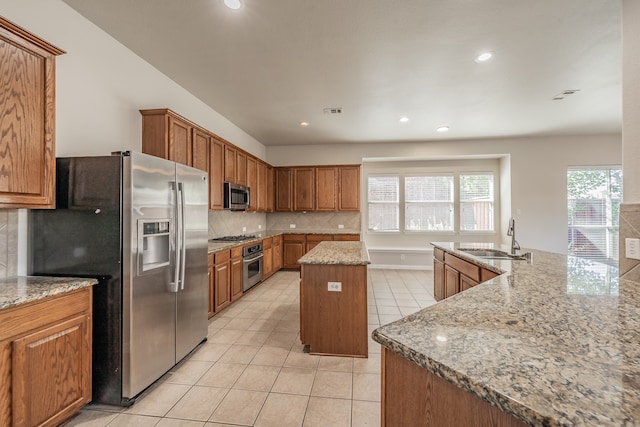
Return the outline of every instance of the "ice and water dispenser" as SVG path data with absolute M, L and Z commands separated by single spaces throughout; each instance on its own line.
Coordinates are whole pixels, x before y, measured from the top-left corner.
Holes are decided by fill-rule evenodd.
M 158 268 L 170 265 L 170 219 L 162 219 L 160 220 L 138 220 L 138 270 L 139 274 Z

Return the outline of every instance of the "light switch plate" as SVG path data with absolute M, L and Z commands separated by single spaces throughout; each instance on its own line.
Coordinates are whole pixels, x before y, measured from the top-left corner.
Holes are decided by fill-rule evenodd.
M 290 228 L 293 229 L 297 228 L 296 227 L 296 224 L 290 224 Z
M 640 259 L 640 239 L 636 238 L 625 238 L 625 257 L 631 259 Z
M 328 282 L 328 291 L 335 292 L 341 292 L 342 284 L 341 282 Z
M 339 224 L 338 227 L 340 229 L 344 229 L 344 225 L 343 224 Z

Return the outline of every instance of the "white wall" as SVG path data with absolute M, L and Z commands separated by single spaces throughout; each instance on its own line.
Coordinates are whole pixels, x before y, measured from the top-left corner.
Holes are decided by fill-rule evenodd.
M 265 147 L 246 133 L 154 68 L 64 3 L 58 0 L 0 0 L 0 14 L 10 20 L 67 52 L 56 59 L 56 156 L 87 155 L 102 155 L 119 150 L 141 150 L 141 117 L 138 110 L 153 108 L 169 108 L 260 158 L 265 159 Z
M 566 170 L 570 166 L 607 165 L 621 165 L 621 135 L 591 135 L 585 136 L 510 138 L 489 140 L 473 140 L 372 144 L 343 144 L 330 146 L 289 146 L 267 147 L 267 161 L 276 166 L 287 166 L 311 164 L 335 164 L 337 160 L 343 164 L 360 163 L 363 158 L 385 157 L 392 158 L 440 158 L 446 156 L 488 155 L 495 157 L 509 156 L 511 175 L 511 205 L 509 210 L 517 220 L 517 238 L 521 246 L 566 254 L 567 240 Z M 503 216 L 507 209 L 503 206 Z M 510 190 L 502 188 L 502 192 Z
M 638 77 L 640 72 L 640 27 L 637 23 L 640 18 L 640 3 L 636 0 L 623 0 L 622 28 L 623 62 L 623 159 L 624 182 L 623 187 L 624 194 L 623 203 L 640 203 L 640 197 L 640 81 Z

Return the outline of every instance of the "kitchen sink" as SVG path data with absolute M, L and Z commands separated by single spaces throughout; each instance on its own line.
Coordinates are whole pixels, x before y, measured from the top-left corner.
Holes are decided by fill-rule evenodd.
M 470 254 L 477 257 L 487 259 L 493 259 L 516 260 L 522 260 L 526 259 L 526 255 L 513 255 L 508 253 L 504 251 L 493 249 L 484 249 L 464 248 L 460 248 L 459 250 Z

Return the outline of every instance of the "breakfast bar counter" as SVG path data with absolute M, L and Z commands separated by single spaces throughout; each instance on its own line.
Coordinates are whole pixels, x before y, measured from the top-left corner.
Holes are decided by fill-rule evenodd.
M 423 310 L 375 330 L 371 336 L 383 346 L 383 425 L 410 425 L 410 418 L 398 424 L 395 416 L 425 410 L 428 414 L 415 414 L 421 425 L 461 425 L 472 416 L 476 419 L 484 411 L 498 425 L 521 426 L 615 426 L 640 424 L 640 284 L 619 279 L 617 268 L 573 257 L 533 250 L 532 260 L 508 260 L 482 259 L 460 249 L 487 246 L 455 243 L 432 243 L 436 247 L 477 265 L 503 274 Z M 409 383 L 397 377 L 423 375 L 425 380 L 417 380 L 417 388 L 425 385 L 424 396 L 416 389 L 408 391 Z M 456 396 L 453 401 L 438 403 L 435 389 L 425 390 L 429 387 L 444 387 L 449 396 Z M 455 413 L 445 415 L 446 423 L 436 417 L 448 407 Z M 424 404 L 441 405 L 426 410 Z M 394 384 L 406 390 L 393 390 Z M 392 393 L 401 394 L 397 400 Z

